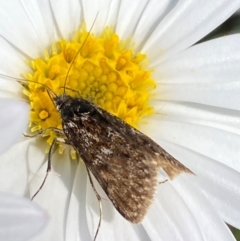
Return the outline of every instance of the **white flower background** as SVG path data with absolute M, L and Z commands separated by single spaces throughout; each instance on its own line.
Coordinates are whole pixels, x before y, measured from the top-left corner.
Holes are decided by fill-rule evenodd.
M 26 58 L 32 59 L 43 55 L 43 51 L 60 38 L 70 38 L 83 20 L 90 27 L 98 11 L 98 17 L 92 32 L 98 35 L 106 25 L 112 25 L 119 36 L 124 39 L 131 37 L 137 50 L 147 54 L 151 69 L 155 69 L 154 75 L 157 85 L 156 93 L 152 103 L 156 111 L 155 115 L 146 119 L 146 124 L 142 124 L 140 129 L 163 147 L 197 175 L 184 175 L 160 185 L 156 197 L 141 225 L 132 225 L 120 216 L 100 188 L 96 185 L 103 199 L 103 220 L 99 235 L 97 240 L 141 240 L 184 241 L 188 240 L 225 241 L 235 240 L 225 222 L 240 229 L 240 51 L 240 34 L 235 34 L 215 39 L 192 46 L 232 15 L 240 6 L 240 0 L 184 0 L 180 1 L 170 0 L 155 1 L 79 0 L 21 0 L 13 0 L 0 2 L 0 44 L 1 48 L 0 61 L 0 73 L 16 78 L 21 78 L 22 74 L 30 71 L 25 63 Z M 45 145 L 41 138 L 20 138 L 27 128 L 29 106 L 24 99 L 21 86 L 14 80 L 0 77 L 0 152 L 0 190 L 12 192 L 30 198 L 42 182 L 46 169 L 46 160 Z M 50 173 L 45 186 L 34 200 L 46 209 L 51 217 L 50 226 L 34 241 L 43 240 L 64 241 L 91 240 L 95 233 L 99 218 L 98 203 L 90 186 L 83 163 L 70 160 L 68 154 L 60 155 L 56 153 L 53 157 L 53 167 L 55 172 Z

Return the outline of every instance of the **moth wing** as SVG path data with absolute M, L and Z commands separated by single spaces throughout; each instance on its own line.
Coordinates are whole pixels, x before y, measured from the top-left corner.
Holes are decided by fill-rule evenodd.
M 157 144 L 145 135 L 111 114 L 94 105 L 87 103 L 91 108 L 88 105 L 89 112 L 84 115 L 76 113 L 72 119 L 71 115 L 65 117 L 63 124 L 63 130 L 69 141 L 75 148 L 87 167 L 95 177 L 118 211 L 128 220 L 134 223 L 139 223 L 145 215 L 153 199 L 156 188 L 158 184 L 157 178 L 160 167 L 164 169 L 172 179 L 181 172 L 191 172 Z
M 131 143 L 133 152 L 134 151 L 141 149 L 143 153 L 148 153 L 158 162 L 158 166 L 164 170 L 167 174 L 171 180 L 180 174 L 185 173 L 194 174 L 194 173 L 177 160 L 160 146 L 150 138 L 141 132 L 134 128 L 129 125 L 119 118 L 112 115 L 101 108 L 96 106 L 95 107 L 102 116 L 104 116 L 105 121 L 114 129 L 116 133 L 118 132 L 128 140 L 133 140 Z
M 91 165 L 88 167 L 99 183 L 115 207 L 123 217 L 133 223 L 137 223 L 141 222 L 154 198 L 154 194 L 155 194 L 158 183 L 157 178 L 159 168 L 157 168 L 157 162 L 153 160 L 147 159 L 143 160 L 137 160 L 137 163 L 133 163 L 132 161 L 125 159 L 120 159 L 115 156 L 110 163 L 104 163 L 97 168 Z

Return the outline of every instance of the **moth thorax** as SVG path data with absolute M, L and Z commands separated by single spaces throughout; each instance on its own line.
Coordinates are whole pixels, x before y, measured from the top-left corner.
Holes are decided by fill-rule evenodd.
M 80 106 L 79 104 L 77 112 L 80 114 L 85 115 L 91 113 L 93 110 L 93 106 L 88 102 L 84 100 L 82 100 Z

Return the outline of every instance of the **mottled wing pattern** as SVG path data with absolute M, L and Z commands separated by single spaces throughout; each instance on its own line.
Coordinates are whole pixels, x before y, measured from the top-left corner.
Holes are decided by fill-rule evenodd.
M 132 140 L 132 147 L 134 147 L 133 151 L 139 150 L 140 151 L 145 153 L 149 158 L 150 154 L 157 162 L 158 167 L 160 167 L 167 173 L 171 180 L 172 179 L 174 178 L 178 175 L 183 172 L 189 173 L 193 174 L 191 170 L 190 170 L 182 164 L 167 152 L 160 146 L 150 138 L 144 134 L 129 125 L 120 119 L 116 117 L 102 109 L 98 107 L 94 107 L 102 114 L 106 120 L 106 121 L 111 122 L 112 127 L 113 126 L 120 126 L 117 128 L 119 132 L 127 138 Z
M 68 140 L 78 153 L 104 190 L 118 211 L 128 220 L 134 223 L 140 222 L 146 213 L 149 206 L 153 199 L 158 182 L 157 179 L 158 172 L 160 167 L 164 169 L 171 178 L 182 172 L 191 172 L 154 142 L 148 137 L 111 114 L 85 100 L 78 98 L 73 98 L 69 97 L 60 108 L 63 122 L 63 130 Z

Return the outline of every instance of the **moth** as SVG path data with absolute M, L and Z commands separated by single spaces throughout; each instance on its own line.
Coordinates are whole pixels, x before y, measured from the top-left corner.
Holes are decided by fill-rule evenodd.
M 64 94 L 59 96 L 55 96 L 53 99 L 57 109 L 61 115 L 63 131 L 69 144 L 75 149 L 85 164 L 87 169 L 92 173 L 103 189 L 115 207 L 124 218 L 133 223 L 137 223 L 141 222 L 153 200 L 158 183 L 157 176 L 161 167 L 167 174 L 171 180 L 182 172 L 193 173 L 179 162 L 151 139 L 139 131 L 122 120 L 90 102 L 82 98 L 75 98 Z

